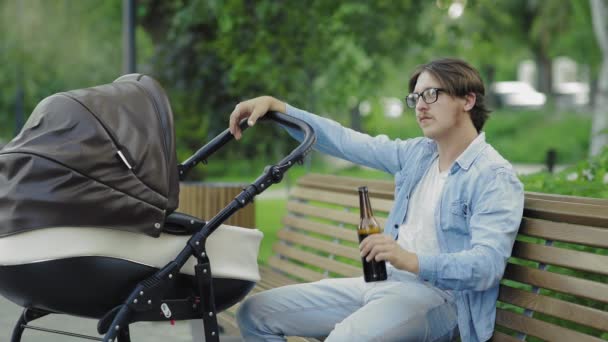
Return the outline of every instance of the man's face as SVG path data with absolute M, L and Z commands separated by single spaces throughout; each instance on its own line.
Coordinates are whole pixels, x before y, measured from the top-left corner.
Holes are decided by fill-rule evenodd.
M 444 91 L 440 90 L 435 94 L 437 95 L 436 102 L 430 104 L 425 102 L 422 95 L 418 100 L 415 107 L 417 121 L 425 136 L 436 141 L 448 138 L 456 133 L 463 124 L 465 119 L 470 119 L 468 113 L 464 112 L 465 99 L 451 96 Z M 433 88 L 442 89 L 441 85 L 437 79 L 427 72 L 422 72 L 418 77 L 416 85 L 414 89 L 414 93 L 422 94 L 426 90 Z

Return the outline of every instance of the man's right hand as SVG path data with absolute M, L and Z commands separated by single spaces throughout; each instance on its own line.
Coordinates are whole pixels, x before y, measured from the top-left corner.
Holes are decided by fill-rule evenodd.
M 248 126 L 254 126 L 258 119 L 270 111 L 275 111 L 283 113 L 286 113 L 286 104 L 271 96 L 262 96 L 238 103 L 230 116 L 229 125 L 229 129 L 232 135 L 238 140 L 241 138 L 242 134 L 239 124 L 242 119 L 248 118 Z

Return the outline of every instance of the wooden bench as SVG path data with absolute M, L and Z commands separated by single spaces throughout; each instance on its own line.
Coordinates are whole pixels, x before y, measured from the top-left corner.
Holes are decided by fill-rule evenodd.
M 524 216 L 516 243 L 502 282 L 497 312 L 497 327 L 492 341 L 544 340 L 549 341 L 608 341 L 608 200 L 530 193 L 526 193 Z M 278 234 L 278 239 L 273 248 L 276 253 L 261 270 L 262 279 L 252 293 L 292 283 L 313 281 L 328 277 L 346 277 L 362 275 L 355 228 L 359 222 L 357 187 L 368 185 L 375 216 L 382 226 L 393 203 L 393 182 L 311 174 L 301 177 L 290 193 L 287 205 L 287 214 L 283 219 L 284 228 Z M 229 335 L 239 335 L 234 316 L 238 305 L 220 314 L 220 323 Z M 289 341 L 307 341 L 310 339 L 294 338 Z

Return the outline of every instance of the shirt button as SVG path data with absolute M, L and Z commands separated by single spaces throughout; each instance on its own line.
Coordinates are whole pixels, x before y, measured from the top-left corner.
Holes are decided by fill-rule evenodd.
M 397 224 L 395 224 L 394 227 L 396 229 L 400 226 Z

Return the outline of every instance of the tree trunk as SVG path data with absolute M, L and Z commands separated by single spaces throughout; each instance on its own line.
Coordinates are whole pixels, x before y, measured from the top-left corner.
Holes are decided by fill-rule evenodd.
M 598 155 L 602 149 L 608 144 L 608 73 L 608 46 L 607 7 L 606 0 L 590 0 L 592 16 L 592 22 L 596 38 L 600 47 L 602 54 L 602 64 L 598 80 L 597 88 L 595 96 L 591 133 L 590 156 Z
M 547 97 L 551 97 L 553 93 L 552 82 L 552 63 L 551 59 L 543 48 L 540 47 L 535 50 L 537 68 L 538 72 L 537 73 L 538 91 L 545 93 Z
M 487 85 L 485 89 L 485 100 L 487 105 L 491 108 L 495 108 L 499 105 L 496 95 L 492 90 L 490 86 L 495 82 L 495 78 L 496 70 L 495 66 L 490 64 L 484 64 L 481 69 L 482 71 L 482 77 L 486 78 L 484 83 Z
M 361 115 L 359 108 L 359 102 L 357 101 L 356 105 L 355 105 L 351 108 L 350 113 L 351 128 L 357 131 L 362 132 L 363 132 L 362 128 L 362 124 Z

